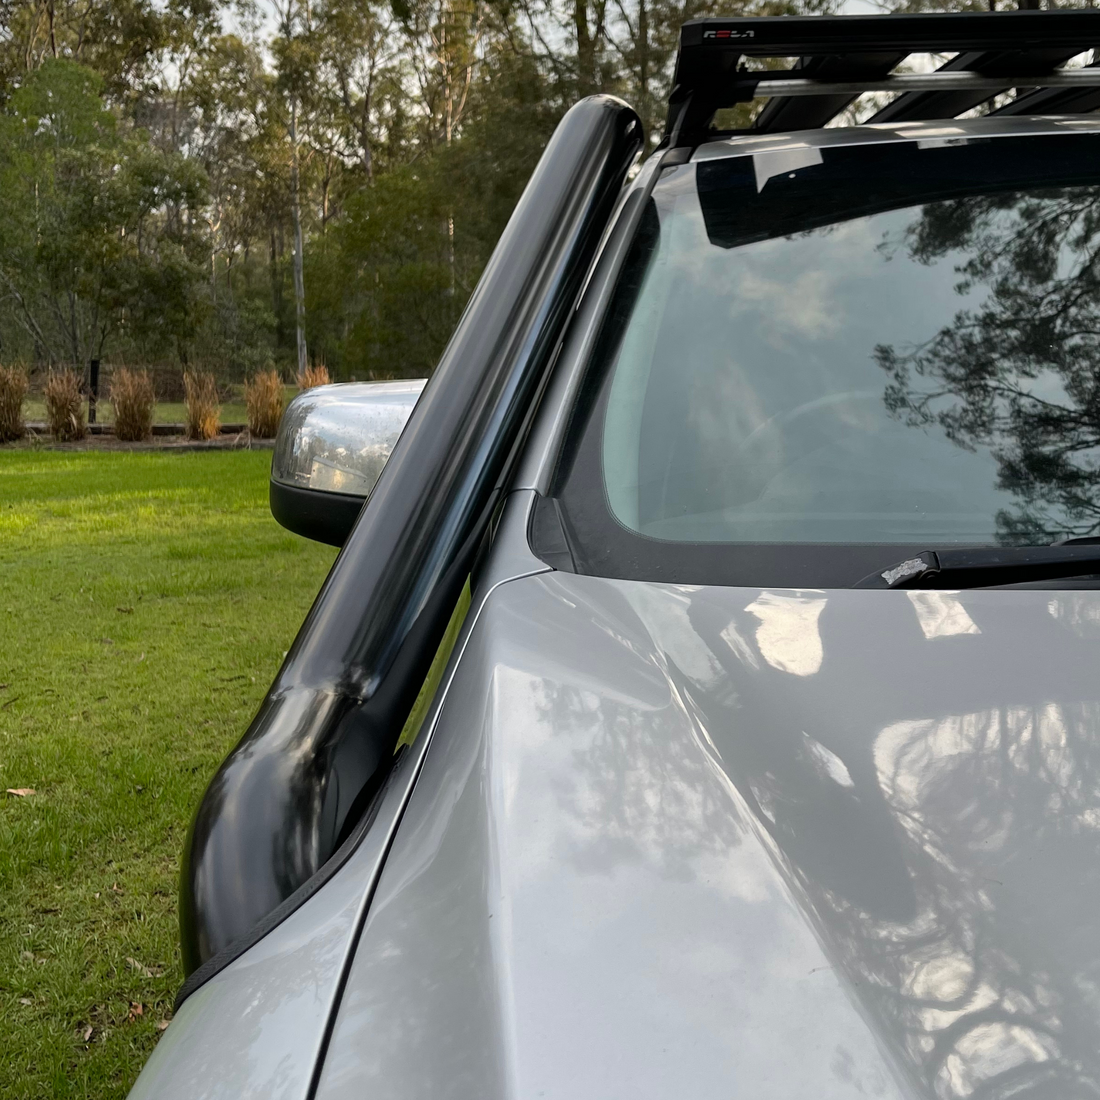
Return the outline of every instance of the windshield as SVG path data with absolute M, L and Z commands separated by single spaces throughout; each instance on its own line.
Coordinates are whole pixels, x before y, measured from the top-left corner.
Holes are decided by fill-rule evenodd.
M 1079 136 L 809 150 L 705 162 L 666 171 L 646 210 L 591 368 L 601 381 L 586 426 L 590 454 L 601 474 L 602 507 L 618 529 L 662 543 L 803 546 L 929 547 L 962 544 L 1039 544 L 1100 533 L 1100 190 L 1093 182 L 1097 138 Z M 574 539 L 582 542 L 596 512 L 575 488 L 563 493 Z

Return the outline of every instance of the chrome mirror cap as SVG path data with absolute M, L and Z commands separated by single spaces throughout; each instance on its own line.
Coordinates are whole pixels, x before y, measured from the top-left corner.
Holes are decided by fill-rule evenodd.
M 334 384 L 315 387 L 298 394 L 290 403 L 279 426 L 272 462 L 270 497 L 272 513 L 282 525 L 304 536 L 341 546 L 382 471 L 424 387 L 426 379 L 387 382 Z

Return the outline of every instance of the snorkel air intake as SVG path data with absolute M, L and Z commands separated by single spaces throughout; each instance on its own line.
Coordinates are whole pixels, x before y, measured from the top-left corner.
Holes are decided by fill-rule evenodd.
M 642 149 L 642 125 L 632 108 L 610 96 L 583 99 L 564 116 L 536 168 L 443 355 L 251 726 L 212 779 L 192 823 L 181 870 L 180 915 L 184 968 L 189 976 L 178 996 L 180 1001 L 296 908 L 315 890 L 319 875 L 390 769 L 396 743 L 502 495 L 561 338 L 630 167 Z

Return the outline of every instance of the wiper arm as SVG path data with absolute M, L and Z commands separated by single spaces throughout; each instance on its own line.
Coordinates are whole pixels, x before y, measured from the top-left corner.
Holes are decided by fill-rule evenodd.
M 1085 576 L 1100 572 L 1100 543 L 1065 543 L 1049 546 L 1021 547 L 981 547 L 929 550 L 863 578 L 853 587 L 882 589 L 937 588 L 942 589 L 999 586 L 1049 579 Z

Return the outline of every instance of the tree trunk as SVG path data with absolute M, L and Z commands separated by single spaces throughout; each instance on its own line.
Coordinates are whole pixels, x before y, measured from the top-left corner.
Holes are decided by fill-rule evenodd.
M 281 254 L 281 241 L 277 239 L 276 228 L 273 224 L 270 234 L 270 274 L 272 289 L 272 303 L 276 321 L 276 347 L 282 347 L 285 343 L 282 276 L 279 265 L 279 261 Z
M 373 183 L 373 158 L 369 132 L 370 90 L 363 95 L 362 110 L 362 121 L 359 128 L 362 154 L 362 165 L 368 183 Z
M 583 96 L 595 89 L 592 77 L 594 66 L 594 46 L 590 34 L 588 21 L 587 0 L 574 0 L 574 27 L 577 41 L 578 87 L 579 95 Z
M 444 130 L 445 144 L 448 148 L 452 145 L 454 126 L 454 85 L 451 58 L 448 51 L 449 44 L 446 19 L 449 14 L 453 19 L 453 13 L 447 8 L 442 21 L 440 55 L 443 67 L 444 85 L 445 126 Z M 455 292 L 454 210 L 448 210 L 445 225 L 447 240 L 448 287 L 447 294 L 452 298 Z
M 303 238 L 301 221 L 299 159 L 297 136 L 297 101 L 292 98 L 290 116 L 292 213 L 294 232 L 294 248 L 293 265 L 296 319 L 297 368 L 300 376 L 307 370 L 307 352 L 305 336 L 305 309 L 303 255 Z
M 332 177 L 332 157 L 329 153 L 325 156 L 325 170 L 321 181 L 322 191 L 321 214 L 321 237 L 325 238 L 327 230 L 327 225 L 329 218 L 329 199 Z
M 76 295 L 71 290 L 68 294 L 69 318 L 69 332 L 72 362 L 74 370 L 81 370 L 82 358 L 80 351 L 79 327 L 76 312 Z

